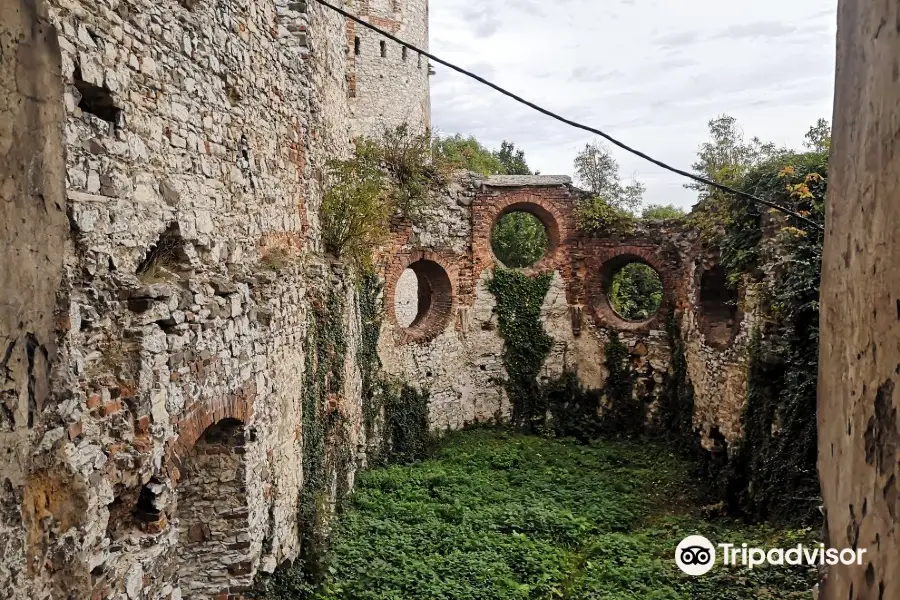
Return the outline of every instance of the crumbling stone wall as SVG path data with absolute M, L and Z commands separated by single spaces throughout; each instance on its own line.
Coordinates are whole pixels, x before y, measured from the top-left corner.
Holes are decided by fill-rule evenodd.
M 352 113 L 352 136 L 378 137 L 386 129 L 408 124 L 413 132 L 420 133 L 431 128 L 430 103 L 430 67 L 428 59 L 387 39 L 368 28 L 348 20 L 346 34 L 349 48 L 348 91 Z M 363 20 L 427 52 L 429 42 L 428 23 L 429 15 L 428 0 L 359 0 L 350 7 Z
M 430 417 L 433 429 L 454 429 L 470 423 L 508 420 L 511 405 L 500 382 L 505 376 L 502 358 L 503 342 L 498 330 L 495 299 L 486 286 L 492 270 L 499 264 L 491 248 L 490 235 L 496 221 L 511 211 L 531 212 L 546 226 L 549 247 L 543 258 L 524 272 L 554 274 L 542 310 L 542 324 L 554 343 L 539 377 L 546 382 L 572 371 L 587 388 L 601 389 L 606 379 L 605 350 L 613 330 L 629 350 L 632 371 L 636 374 L 635 396 L 645 403 L 652 418 L 672 374 L 672 350 L 666 324 L 673 318 L 685 347 L 688 374 L 695 391 L 694 422 L 708 449 L 738 440 L 742 435 L 740 417 L 746 394 L 746 349 L 753 310 L 739 311 L 732 306 L 729 291 L 703 275 L 715 269 L 717 256 L 703 249 L 695 230 L 673 223 L 642 223 L 630 236 L 587 237 L 576 227 L 574 207 L 581 194 L 565 176 L 501 176 L 485 178 L 459 176 L 433 204 L 433 213 L 419 225 L 403 224 L 396 226 L 394 242 L 380 260 L 386 282 L 386 319 L 380 350 L 386 369 L 431 389 Z M 614 312 L 606 296 L 612 274 L 630 261 L 650 265 L 661 277 L 665 295 L 659 311 L 644 322 L 625 321 Z M 430 325 L 428 331 L 403 327 L 413 309 L 405 268 L 424 257 L 442 267 L 451 284 L 448 299 L 453 313 L 439 318 L 419 317 Z M 403 314 L 395 313 L 395 299 L 400 297 Z
M 354 285 L 343 270 L 322 260 L 318 215 L 325 179 L 325 160 L 347 154 L 350 142 L 345 21 L 317 4 L 236 0 L 216 3 L 137 0 L 120 2 L 54 0 L 47 5 L 27 2 L 3 4 L 0 148 L 4 148 L 2 251 L 3 311 L 3 405 L 11 415 L 0 430 L 0 454 L 11 457 L 0 471 L 0 528 L 3 532 L 0 586 L 15 598 L 240 598 L 259 572 L 268 572 L 299 553 L 298 507 L 302 492 L 302 401 L 307 332 L 311 299 L 333 289 L 346 298 L 347 368 L 342 396 L 330 399 L 348 431 L 349 472 L 332 474 L 352 480 L 364 441 L 359 374 L 354 356 L 359 340 Z M 211 462 L 222 462 L 225 455 L 209 455 L 208 433 L 225 422 L 241 430 L 244 446 L 228 455 L 228 513 L 241 523 L 224 538 L 210 527 L 208 563 L 182 565 L 197 505 L 197 488 L 211 484 Z M 204 580 L 214 565 L 230 572 Z

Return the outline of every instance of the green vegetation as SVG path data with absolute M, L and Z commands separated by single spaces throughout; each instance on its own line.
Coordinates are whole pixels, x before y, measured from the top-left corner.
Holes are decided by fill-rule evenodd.
M 539 219 L 532 214 L 517 211 L 509 213 L 500 218 L 494 226 L 491 235 L 491 247 L 496 257 L 508 268 L 522 268 L 531 266 L 541 259 L 547 250 L 548 240 L 546 229 Z
M 642 219 L 647 220 L 666 220 L 679 219 L 683 218 L 686 214 L 684 210 L 673 205 L 664 205 L 652 204 L 643 208 L 642 213 Z
M 655 315 L 661 305 L 663 297 L 663 291 L 661 279 L 654 269 L 644 263 L 634 262 L 626 265 L 614 274 L 611 281 L 609 296 L 610 304 L 616 313 L 624 319 L 632 321 L 643 321 Z
M 430 137 L 426 134 L 414 134 L 405 124 L 393 129 L 386 129 L 379 139 L 357 139 L 353 157 L 346 160 L 330 160 L 328 165 L 331 184 L 323 200 L 321 208 L 323 239 L 326 249 L 337 257 L 345 259 L 363 272 L 371 267 L 371 250 L 384 241 L 389 231 L 391 217 L 397 215 L 414 221 L 421 220 L 430 200 L 430 191 L 442 181 L 441 163 L 433 159 Z
M 576 157 L 574 163 L 576 182 L 590 193 L 580 200 L 576 209 L 576 219 L 579 229 L 587 234 L 604 236 L 617 234 L 628 235 L 632 232 L 636 223 L 635 211 L 639 208 L 645 188 L 640 182 L 634 181 L 628 185 L 622 184 L 618 164 L 612 156 L 609 148 L 598 142 L 587 145 Z
M 313 302 L 309 316 L 307 336 L 302 403 L 303 413 L 303 495 L 299 510 L 299 519 L 302 524 L 301 553 L 305 571 L 311 581 L 318 581 L 322 575 L 320 560 L 327 547 L 330 485 L 331 481 L 337 481 L 337 499 L 344 498 L 349 489 L 348 477 L 352 452 L 349 446 L 349 432 L 345 423 L 334 410 L 326 412 L 329 399 L 342 393 L 344 382 L 343 377 L 347 343 L 343 324 L 344 304 L 342 291 L 332 286 L 325 297 Z
M 370 465 L 379 465 L 410 462 L 421 459 L 431 451 L 434 441 L 428 427 L 428 392 L 384 375 L 377 349 L 383 316 L 383 306 L 381 302 L 383 285 L 376 275 L 366 274 L 358 282 L 358 289 L 361 343 L 357 353 L 357 362 L 362 378 L 363 422 L 368 443 L 367 456 Z
M 524 151 L 516 148 L 514 143 L 506 141 L 502 142 L 500 150 L 493 151 L 481 144 L 478 140 L 471 136 L 465 137 L 460 134 L 436 139 L 433 144 L 434 154 L 437 160 L 455 170 L 467 170 L 483 175 L 528 175 L 532 174 L 525 158 Z
M 818 302 L 823 234 L 778 212 L 700 186 L 701 204 L 691 217 L 708 239 L 714 239 L 722 249 L 722 261 L 731 283 L 756 287 L 762 322 L 751 343 L 747 402 L 742 420 L 746 436 L 727 464 L 711 469 L 730 508 L 754 519 L 793 522 L 799 520 L 813 523 L 821 519 L 816 508 L 821 502 L 816 471 L 816 391 L 819 332 Z M 819 223 L 824 223 L 827 182 L 827 149 L 830 145 L 827 121 L 821 120 L 807 133 L 807 145 L 815 151 L 797 154 L 754 139 L 746 145 L 733 118 L 723 117 L 711 122 L 712 141 L 701 147 L 701 159 L 695 167 L 720 181 L 777 202 Z M 763 239 L 763 228 L 775 230 L 774 239 Z M 767 280 L 762 273 L 762 266 L 775 273 Z
M 799 567 L 767 567 L 735 570 L 720 564 L 707 576 L 693 578 L 680 574 L 674 563 L 674 547 L 687 535 L 701 533 L 715 542 L 745 542 L 762 547 L 780 547 L 815 541 L 810 530 L 782 531 L 701 517 L 701 503 L 687 465 L 665 447 L 643 441 L 596 442 L 588 445 L 482 430 L 451 434 L 435 458 L 410 466 L 395 466 L 361 474 L 348 509 L 336 528 L 324 583 L 314 592 L 286 574 L 279 577 L 266 596 L 271 600 L 317 599 L 322 600 L 499 600 L 503 599 L 654 600 L 745 600 L 749 598 L 805 599 L 816 578 L 815 570 Z
M 496 269 L 487 289 L 496 297 L 500 332 L 505 342 L 503 358 L 507 374 L 505 385 L 508 396 L 514 401 L 513 422 L 530 430 L 542 427 L 546 417 L 546 405 L 544 395 L 537 380 L 538 375 L 552 346 L 552 340 L 544 329 L 540 319 L 540 312 L 551 282 L 551 274 L 529 277 L 520 272 L 502 269 Z

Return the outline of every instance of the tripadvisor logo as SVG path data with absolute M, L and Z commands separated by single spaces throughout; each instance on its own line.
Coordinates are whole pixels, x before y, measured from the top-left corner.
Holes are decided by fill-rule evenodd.
M 749 546 L 745 544 L 722 543 L 715 545 L 705 537 L 698 535 L 685 537 L 678 545 L 675 554 L 676 565 L 687 575 L 698 576 L 706 574 L 715 566 L 718 553 L 722 564 L 733 567 L 738 566 L 750 569 L 764 565 L 786 565 L 833 566 L 839 563 L 846 565 L 862 565 L 866 549 L 847 549 L 826 548 L 824 544 L 808 547 L 801 544 L 787 549 L 777 548 L 766 550 Z

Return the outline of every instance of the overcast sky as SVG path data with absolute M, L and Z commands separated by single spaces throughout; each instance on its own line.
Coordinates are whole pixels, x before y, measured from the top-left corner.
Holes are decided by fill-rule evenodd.
M 805 131 L 821 116 L 831 120 L 832 107 L 837 0 L 759 0 L 735 3 L 718 0 L 548 0 L 431 0 L 431 49 L 436 55 L 469 69 L 564 116 L 594 126 L 659 159 L 689 170 L 699 145 L 708 138 L 707 121 L 723 112 L 738 118 L 747 136 L 800 148 Z M 572 174 L 572 158 L 593 137 L 535 112 L 437 64 L 432 84 L 433 126 L 438 133 L 473 135 L 492 149 L 508 138 L 524 150 L 530 166 L 544 174 Z M 614 153 L 626 177 L 633 175 L 646 185 L 645 203 L 675 204 L 689 209 L 696 199 L 695 193 L 682 187 L 684 180 L 615 148 Z

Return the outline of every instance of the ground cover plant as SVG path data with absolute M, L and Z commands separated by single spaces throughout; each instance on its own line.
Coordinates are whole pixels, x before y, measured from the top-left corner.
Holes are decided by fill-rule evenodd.
M 700 533 L 716 542 L 745 542 L 762 547 L 784 547 L 814 543 L 816 532 L 744 525 L 725 519 L 704 518 L 690 466 L 664 446 L 644 441 L 605 441 L 585 444 L 493 430 L 473 430 L 450 435 L 433 458 L 413 465 L 397 465 L 360 474 L 357 487 L 334 530 L 325 583 L 315 590 L 303 582 L 298 570 L 280 572 L 269 587 L 268 599 L 315 598 L 321 600 L 427 600 L 552 599 L 744 600 L 750 598 L 807 598 L 816 578 L 815 570 L 801 567 L 773 567 L 733 570 L 719 565 L 708 575 L 694 579 L 678 572 L 673 560 L 675 546 L 686 535 Z

